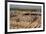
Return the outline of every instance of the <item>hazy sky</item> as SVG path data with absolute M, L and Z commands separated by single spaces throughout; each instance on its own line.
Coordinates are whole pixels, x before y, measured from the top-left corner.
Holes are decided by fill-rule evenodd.
M 13 8 L 25 9 L 41 9 L 41 6 L 36 6 L 24 5 L 12 5 L 11 3 L 10 7 Z

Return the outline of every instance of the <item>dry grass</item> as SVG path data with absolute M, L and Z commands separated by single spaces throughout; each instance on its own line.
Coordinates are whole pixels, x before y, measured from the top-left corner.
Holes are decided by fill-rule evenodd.
M 41 16 L 37 15 L 37 16 L 32 15 L 34 16 L 30 15 L 23 15 L 25 16 L 21 15 L 23 13 L 19 14 L 15 15 L 16 14 L 12 15 L 11 13 L 10 22 L 10 28 L 13 29 L 11 28 L 15 29 L 24 28 L 40 28 L 41 24 Z M 23 19 L 23 17 L 24 17 L 24 18 Z

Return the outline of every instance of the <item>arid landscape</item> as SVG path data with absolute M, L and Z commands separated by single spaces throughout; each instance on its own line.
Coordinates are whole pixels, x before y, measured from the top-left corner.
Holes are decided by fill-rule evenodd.
M 14 29 L 25 28 L 40 28 L 41 26 L 41 11 L 35 10 L 26 10 L 28 9 L 24 10 L 22 9 L 18 9 L 13 11 L 12 9 L 10 12 L 10 29 Z

